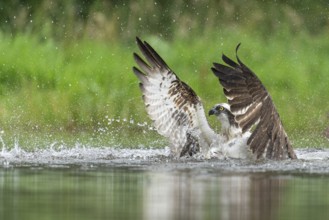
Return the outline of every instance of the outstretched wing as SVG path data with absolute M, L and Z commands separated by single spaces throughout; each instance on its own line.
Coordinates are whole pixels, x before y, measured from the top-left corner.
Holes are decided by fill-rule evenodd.
M 212 70 L 219 80 L 223 88 L 224 93 L 227 98 L 230 105 L 231 111 L 234 115 L 236 120 L 243 132 L 249 131 L 253 127 L 255 127 L 247 143 L 254 154 L 259 158 L 263 156 L 273 159 L 296 158 L 295 154 L 283 126 L 278 113 L 268 92 L 259 79 L 248 67 L 241 62 L 237 55 L 236 55 L 238 64 L 224 55 L 223 54 L 222 59 L 228 66 L 216 63 L 215 62 Z M 237 53 L 240 43 L 236 49 L 236 53 Z
M 205 148 L 209 147 L 216 135 L 213 130 L 209 127 L 200 98 L 196 94 L 187 84 L 180 80 L 164 61 L 147 42 L 143 42 L 136 37 L 139 48 L 148 62 L 147 64 L 138 54 L 134 53 L 134 58 L 140 69 L 133 67 L 133 71 L 140 80 L 140 88 L 143 94 L 143 98 L 148 115 L 153 121 L 158 133 L 168 138 L 172 146 L 172 150 L 174 154 L 182 156 L 187 153 L 191 155 L 199 150 L 200 147 Z

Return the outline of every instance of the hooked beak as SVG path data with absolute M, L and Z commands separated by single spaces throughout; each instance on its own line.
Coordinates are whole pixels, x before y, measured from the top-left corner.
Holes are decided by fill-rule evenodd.
M 211 109 L 208 114 L 210 116 L 215 114 L 217 112 L 213 109 Z

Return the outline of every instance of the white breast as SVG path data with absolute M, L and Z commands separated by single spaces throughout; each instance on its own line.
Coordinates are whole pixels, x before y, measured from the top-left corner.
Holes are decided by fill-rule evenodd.
M 250 132 L 247 132 L 242 135 L 239 135 L 225 142 L 219 141 L 216 146 L 213 145 L 209 151 L 209 157 L 214 158 L 239 158 L 244 159 L 253 157 L 252 156 L 252 154 L 247 145 L 247 143 L 248 139 L 251 134 Z

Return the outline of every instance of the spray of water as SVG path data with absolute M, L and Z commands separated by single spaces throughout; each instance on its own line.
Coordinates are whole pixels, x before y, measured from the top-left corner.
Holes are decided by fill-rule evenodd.
M 117 160 L 131 161 L 132 160 L 157 160 L 161 158 L 169 157 L 170 151 L 165 140 L 160 138 L 153 127 L 146 122 L 137 122 L 133 119 L 119 118 L 111 118 L 106 116 L 103 122 L 99 123 L 93 132 L 74 134 L 69 134 L 68 137 L 64 137 L 59 135 L 39 133 L 17 134 L 10 136 L 4 132 L 0 132 L 0 143 L 1 147 L 0 156 L 0 163 L 5 167 L 16 164 L 60 164 L 90 162 L 103 162 Z M 134 132 L 139 134 L 133 134 Z
M 6 137 L 6 133 L 2 131 L 0 134 L 0 143 L 1 147 L 0 156 L 0 167 L 10 167 L 20 165 L 48 165 L 55 166 L 71 164 L 129 164 L 133 163 L 136 164 L 153 162 L 158 163 L 172 163 L 173 161 L 170 155 L 170 150 L 165 141 L 159 137 L 154 128 L 146 122 L 137 122 L 133 119 L 104 117 L 105 123 L 100 123 L 91 136 L 89 132 L 80 136 L 74 134 L 69 141 L 65 139 L 52 134 L 47 134 L 42 137 L 37 137 L 30 134 L 28 137 L 33 140 L 29 142 L 23 139 L 27 136 L 20 134 L 12 137 L 12 141 Z M 310 166 L 306 161 L 329 161 L 329 150 L 310 148 L 296 150 L 297 155 L 305 164 L 300 167 L 304 168 Z M 140 132 L 131 138 L 129 131 Z M 204 163 L 210 165 L 209 161 L 204 160 Z M 185 159 L 180 160 L 184 164 Z M 125 132 L 128 136 L 124 136 Z M 153 147 L 157 145 L 161 147 Z M 281 164 L 287 165 L 283 163 L 277 163 Z

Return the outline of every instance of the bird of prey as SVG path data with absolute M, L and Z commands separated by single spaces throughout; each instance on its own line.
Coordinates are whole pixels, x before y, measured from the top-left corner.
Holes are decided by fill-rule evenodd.
M 145 59 L 144 61 L 138 54 L 134 53 L 134 58 L 139 68 L 133 66 L 133 71 L 140 81 L 140 87 L 147 112 L 153 123 L 158 133 L 168 139 L 172 154 L 177 157 L 188 156 L 200 156 L 206 158 L 253 158 L 257 159 L 264 158 L 280 160 L 289 158 L 293 159 L 297 158 L 284 129 L 278 113 L 268 92 L 254 72 L 241 62 L 237 54 L 239 44 L 236 49 L 236 62 L 222 54 L 222 59 L 226 65 L 215 63 L 211 69 L 222 85 L 224 94 L 228 102 L 217 104 L 209 111 L 209 115 L 215 115 L 221 123 L 221 131 L 218 135 L 208 123 L 202 102 L 193 89 L 178 77 L 158 54 L 146 41 L 142 41 L 137 37 L 137 44 Z

